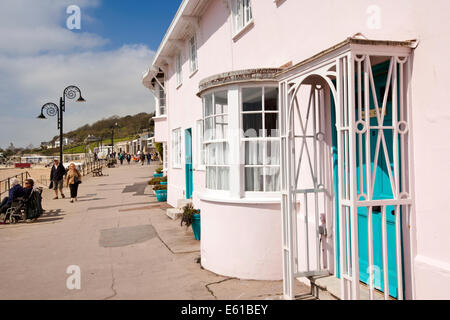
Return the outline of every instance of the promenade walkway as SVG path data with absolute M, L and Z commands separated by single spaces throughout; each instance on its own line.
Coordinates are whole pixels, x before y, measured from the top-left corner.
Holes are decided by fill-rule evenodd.
M 156 166 L 125 165 L 117 168 L 104 169 L 106 176 L 86 178 L 80 187 L 79 202 L 71 204 L 68 199 L 50 200 L 55 195 L 48 188 L 44 192 L 44 208 L 47 212 L 34 224 L 0 225 L 0 299 L 211 299 L 279 299 L 282 291 L 282 281 L 243 281 L 216 275 L 203 269 L 198 262 L 200 255 L 200 241 L 195 241 L 191 230 L 180 226 L 180 221 L 171 221 L 165 214 L 166 204 L 159 204 L 146 185 Z M 66 273 L 68 266 L 79 266 L 81 273 L 81 288 L 69 290 L 66 283 L 71 275 Z M 298 284 L 297 292 L 309 292 L 308 288 Z

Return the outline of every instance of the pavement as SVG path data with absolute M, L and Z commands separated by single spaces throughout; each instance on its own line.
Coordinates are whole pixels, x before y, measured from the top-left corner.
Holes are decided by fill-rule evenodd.
M 84 177 L 79 190 L 79 201 L 73 204 L 69 202 L 67 189 L 66 199 L 52 200 L 54 192 L 45 188 L 43 206 L 47 212 L 32 224 L 0 225 L 0 299 L 51 299 L 74 300 L 86 299 L 103 300 L 113 299 L 192 300 L 222 299 L 233 300 L 244 299 L 248 300 L 281 299 L 282 281 L 248 281 L 217 275 L 202 268 L 200 261 L 200 242 L 195 240 L 192 229 L 180 226 L 180 220 L 173 221 L 164 214 L 168 204 L 158 203 L 147 184 L 157 166 L 126 165 L 104 170 L 105 177 Z M 297 282 L 295 291 L 308 297 L 310 288 Z

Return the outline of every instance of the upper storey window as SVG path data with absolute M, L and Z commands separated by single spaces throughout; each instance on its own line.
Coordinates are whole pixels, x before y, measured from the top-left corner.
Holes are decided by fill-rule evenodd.
M 232 3 L 233 22 L 234 26 L 234 33 L 237 34 L 248 25 L 252 22 L 253 18 L 251 4 L 251 0 L 233 0 Z
M 195 34 L 189 41 L 190 61 L 190 69 L 191 73 L 194 73 L 198 68 L 197 48 L 197 43 Z
M 181 52 L 179 52 L 176 57 L 176 69 L 177 85 L 181 85 L 183 80 L 182 75 L 182 59 Z

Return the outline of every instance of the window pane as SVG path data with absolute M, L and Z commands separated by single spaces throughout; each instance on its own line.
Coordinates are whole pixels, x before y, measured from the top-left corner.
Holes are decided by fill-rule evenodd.
M 228 105 L 227 91 L 222 91 L 214 94 L 215 98 L 215 114 L 226 114 L 228 111 L 227 105 Z
M 245 168 L 245 190 L 248 191 L 258 191 L 256 192 L 264 191 L 263 180 L 263 169 L 261 168 Z
M 205 117 L 209 116 L 213 114 L 212 97 L 212 95 L 208 95 L 203 98 L 204 102 L 204 115 Z
M 215 139 L 225 139 L 227 138 L 228 120 L 228 116 L 218 116 L 216 117 L 215 118 L 216 131 L 216 135 Z
M 265 87 L 265 94 L 264 92 L 265 98 L 265 110 L 269 111 L 273 111 L 278 110 L 278 88 L 274 87 Z
M 210 141 L 210 140 L 214 139 L 214 118 L 207 118 L 205 121 L 205 139 L 206 141 Z
M 262 88 L 243 88 L 242 91 L 243 111 L 257 111 L 262 110 Z
M 280 189 L 280 168 L 266 168 L 266 191 L 268 192 L 275 191 L 279 191 Z
M 216 144 L 212 143 L 213 144 L 207 144 L 206 147 L 206 164 L 209 165 L 216 165 L 217 163 L 217 151 Z
M 248 165 L 263 165 L 264 153 L 263 144 L 266 142 L 260 141 L 246 141 L 245 144 L 245 164 Z
M 229 168 L 227 167 L 217 167 L 217 190 L 229 190 Z
M 266 137 L 277 137 L 279 136 L 278 119 L 278 113 L 266 113 L 265 116 L 265 121 Z
M 265 160 L 265 164 L 268 165 L 280 165 L 280 142 L 278 141 L 268 141 L 267 144 Z
M 216 156 L 217 164 L 220 165 L 228 165 L 228 144 L 226 143 L 220 143 L 216 144 Z
M 262 133 L 262 114 L 243 114 L 243 123 L 244 137 L 260 137 Z
M 216 167 L 208 167 L 207 170 L 206 174 L 207 188 L 210 189 L 216 189 L 216 183 L 217 185 L 216 176 Z

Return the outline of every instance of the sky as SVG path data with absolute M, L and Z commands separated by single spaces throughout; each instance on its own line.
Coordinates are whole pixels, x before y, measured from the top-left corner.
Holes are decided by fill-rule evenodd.
M 36 119 L 43 105 L 48 102 L 58 103 L 64 88 L 70 85 L 78 86 L 87 102 L 81 103 L 66 99 L 66 111 L 64 115 L 64 131 L 68 132 L 85 124 L 115 115 L 123 116 L 129 114 L 154 111 L 154 103 L 152 95 L 141 83 L 143 74 L 151 64 L 156 51 L 182 0 L 0 0 L 0 148 L 6 148 L 12 142 L 16 147 L 39 146 L 41 142 L 50 140 L 58 134 L 56 117 L 45 120 Z M 65 12 L 70 5 L 77 5 L 81 11 L 81 30 L 67 28 L 67 21 L 73 14 Z

